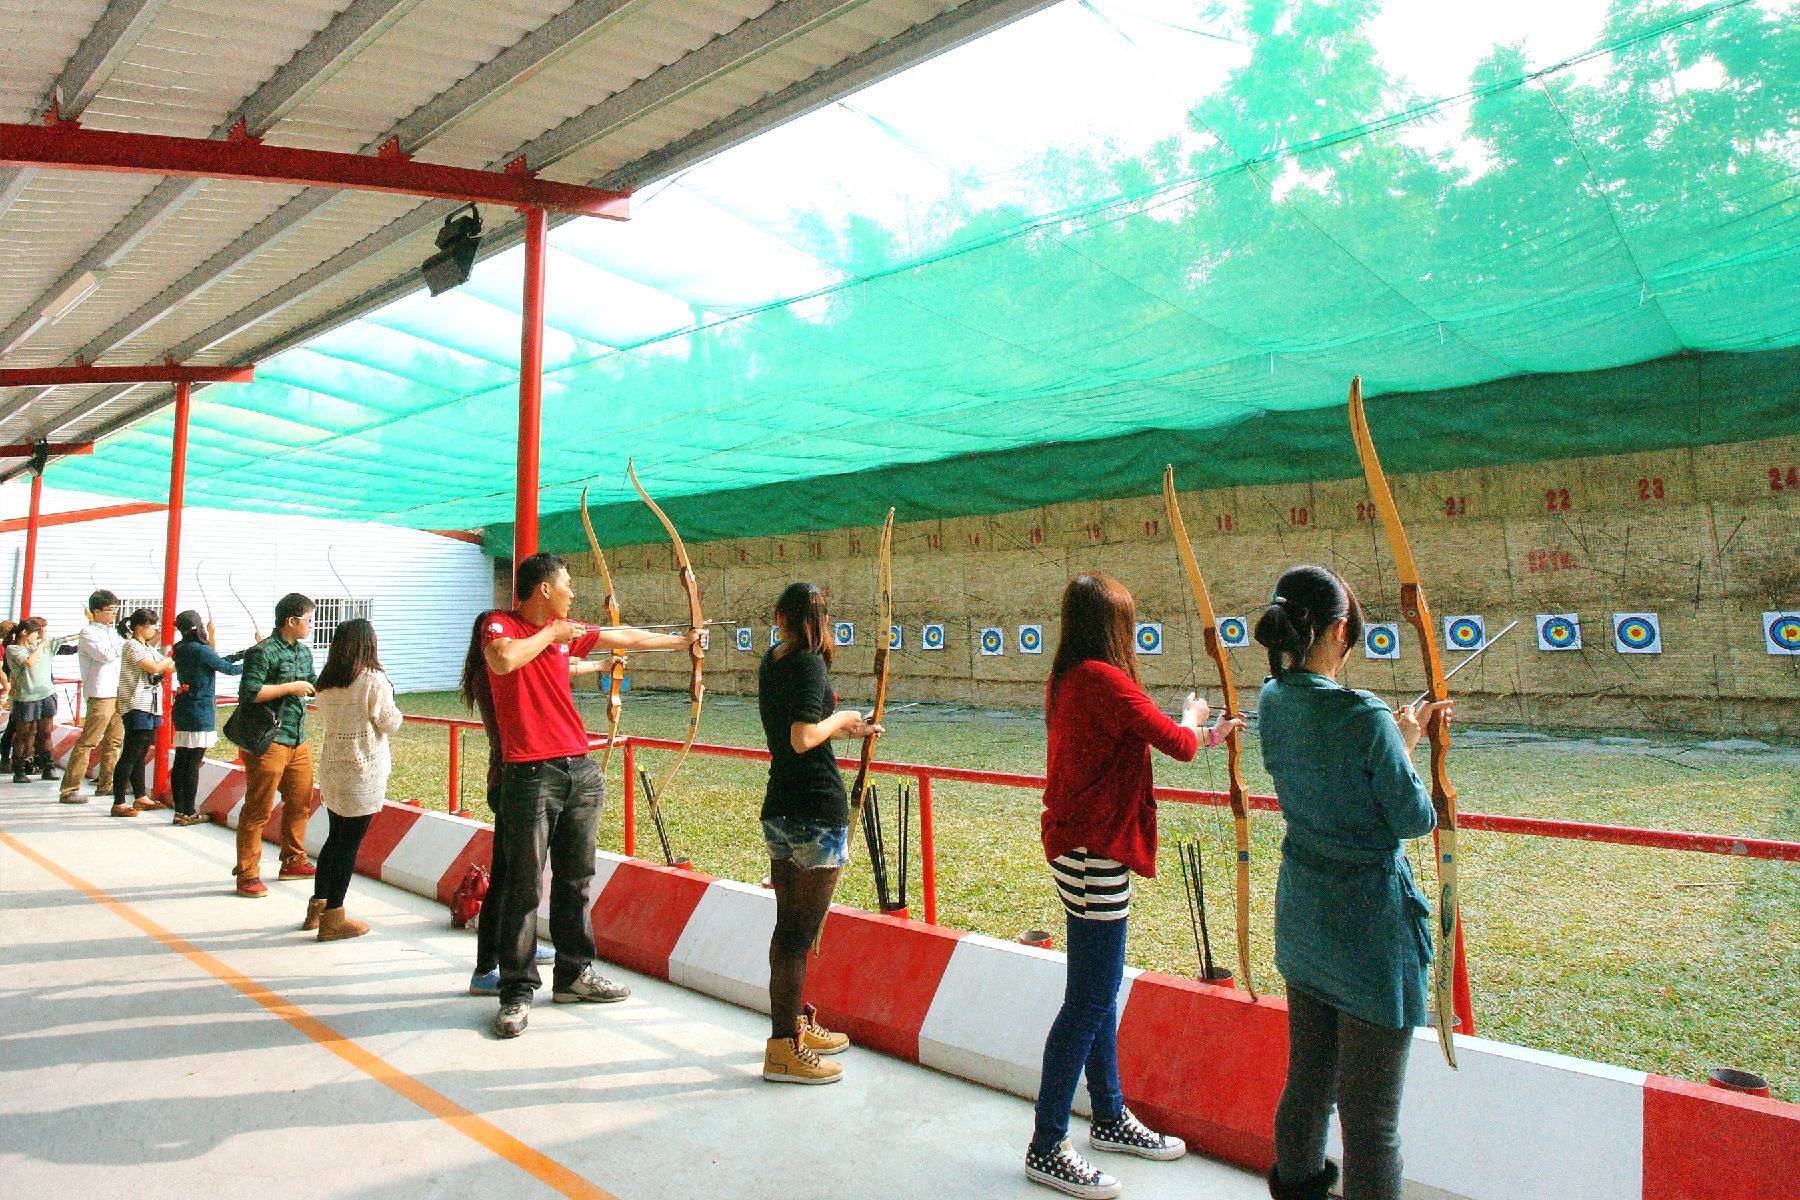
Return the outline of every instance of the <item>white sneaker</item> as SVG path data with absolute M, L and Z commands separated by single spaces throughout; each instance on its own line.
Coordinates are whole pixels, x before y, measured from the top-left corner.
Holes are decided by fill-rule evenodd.
M 1093 1150 L 1128 1154 L 1159 1161 L 1170 1161 L 1182 1158 L 1187 1151 L 1183 1139 L 1151 1131 L 1126 1108 L 1117 1120 L 1106 1122 L 1093 1122 L 1090 1132 L 1090 1145 Z
M 1111 1200 L 1121 1195 L 1123 1188 L 1118 1180 L 1096 1169 L 1074 1150 L 1069 1140 L 1064 1139 L 1051 1153 L 1044 1153 L 1028 1148 L 1025 1169 L 1027 1179 L 1084 1200 Z

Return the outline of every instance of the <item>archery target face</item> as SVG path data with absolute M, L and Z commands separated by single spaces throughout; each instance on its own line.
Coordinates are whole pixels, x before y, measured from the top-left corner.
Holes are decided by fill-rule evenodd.
M 934 651 L 942 650 L 945 645 L 945 630 L 942 623 L 929 623 L 922 626 L 921 643 L 923 650 Z
M 1581 635 L 1578 615 L 1573 613 L 1559 614 L 1542 614 L 1537 617 L 1538 645 L 1540 650 L 1550 652 L 1581 650 Z
M 1800 656 L 1800 611 L 1763 613 L 1763 620 L 1767 652 L 1774 655 Z
M 772 649 L 780 643 L 780 637 L 779 628 L 772 625 L 769 629 L 769 645 Z
M 980 653 L 984 656 L 998 656 L 1004 654 L 1004 640 L 1003 631 L 997 627 L 982 627 L 979 632 L 979 645 Z
M 833 626 L 833 635 L 834 645 L 840 647 L 850 646 L 854 644 L 854 625 L 850 622 L 835 622 Z
M 1018 649 L 1021 654 L 1041 654 L 1043 641 L 1041 625 L 1033 624 L 1021 625 L 1018 630 Z
M 740 627 L 736 629 L 735 638 L 736 649 L 743 652 L 749 652 L 753 650 L 753 630 L 748 627 Z
M 1137 653 L 1145 655 L 1158 655 L 1162 654 L 1163 632 L 1161 623 L 1144 622 L 1136 624 L 1134 639 Z
M 1445 640 L 1449 648 L 1464 650 L 1477 650 L 1486 642 L 1484 618 L 1478 615 L 1459 615 L 1446 617 L 1444 622 Z
M 1657 613 L 1621 613 L 1614 615 L 1615 650 L 1620 653 L 1658 654 L 1662 652 L 1659 621 Z
M 1226 648 L 1239 648 L 1249 645 L 1249 633 L 1245 619 L 1233 616 L 1220 619 L 1218 626 L 1220 641 Z
M 1365 657 L 1369 659 L 1382 660 L 1394 660 L 1399 658 L 1399 632 L 1397 623 L 1372 623 L 1367 628 L 1365 634 Z
M 888 635 L 888 648 L 891 652 L 903 649 L 903 627 L 897 624 L 889 626 Z

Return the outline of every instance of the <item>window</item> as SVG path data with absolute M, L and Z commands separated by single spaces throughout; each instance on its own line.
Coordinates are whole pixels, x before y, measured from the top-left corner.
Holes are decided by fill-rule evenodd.
M 311 645 L 314 650 L 327 651 L 337 628 L 341 622 L 357 618 L 372 620 L 373 612 L 373 601 L 369 599 L 316 598 L 314 608 Z
M 148 609 L 157 615 L 160 622 L 161 606 L 161 598 L 138 598 L 126 597 L 119 600 L 118 617 L 122 621 L 141 608 Z

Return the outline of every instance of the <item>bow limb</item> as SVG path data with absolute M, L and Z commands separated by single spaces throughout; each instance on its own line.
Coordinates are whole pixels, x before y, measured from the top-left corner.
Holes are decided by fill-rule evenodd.
M 874 664 L 875 686 L 874 705 L 871 723 L 879 725 L 883 719 L 889 673 L 889 633 L 892 622 L 892 540 L 895 509 L 889 508 L 880 539 L 878 557 L 878 600 L 879 616 Z M 847 849 L 852 844 L 863 810 L 869 773 L 878 734 L 871 733 L 863 737 L 858 770 L 852 789 Z
M 1231 721 L 1240 718 L 1240 712 L 1227 654 L 1218 632 L 1218 619 L 1192 549 L 1176 495 L 1172 465 L 1165 468 L 1164 497 L 1173 538 L 1187 577 L 1202 627 L 1203 643 L 1218 672 L 1223 695 L 1224 716 Z M 1249 936 L 1249 885 L 1250 847 L 1247 793 L 1241 770 L 1241 735 L 1234 731 L 1226 738 L 1229 801 L 1233 817 L 1236 848 L 1236 926 L 1239 973 L 1252 1000 L 1257 998 L 1250 967 Z
M 670 539 L 676 570 L 688 599 L 690 630 L 703 631 L 706 623 L 703 615 L 696 576 L 680 536 L 671 520 L 641 486 L 632 463 L 628 459 L 628 476 L 634 488 L 665 529 Z M 667 796 L 667 789 L 688 753 L 696 737 L 705 694 L 703 680 L 703 662 L 705 651 L 697 638 L 690 645 L 691 667 L 690 690 L 690 721 L 682 747 L 651 794 L 651 803 L 655 804 Z
M 1438 913 L 1438 942 L 1432 970 L 1439 1042 L 1449 1066 L 1456 1067 L 1453 1033 L 1456 1018 L 1454 1010 L 1454 961 L 1459 919 L 1458 908 L 1456 794 L 1446 772 L 1450 730 L 1440 710 L 1426 726 L 1430 745 L 1432 802 L 1437 816 L 1436 853 L 1439 888 Z M 1430 606 L 1412 550 L 1376 451 L 1366 417 L 1359 376 L 1350 383 L 1349 408 L 1351 428 L 1371 496 L 1381 520 L 1393 554 L 1400 587 L 1400 611 L 1416 632 L 1422 652 L 1429 699 L 1435 702 L 1448 698 L 1446 679 Z
M 240 605 L 252 626 L 255 643 L 263 640 L 260 632 L 260 628 L 250 607 L 242 598 L 236 590 L 234 575 L 228 573 L 228 589 Z
M 216 634 L 210 602 L 204 584 L 202 569 L 205 563 L 201 562 L 196 564 L 195 571 L 195 581 L 202 598 L 203 604 L 206 610 L 206 620 L 205 627 L 208 644 L 217 649 Z
M 621 612 L 609 567 L 594 530 L 587 503 L 588 488 L 584 486 L 580 499 L 580 514 L 585 533 L 604 587 L 604 605 L 608 624 L 616 627 L 622 624 Z M 608 671 L 610 684 L 608 708 L 608 726 L 607 743 L 603 751 L 601 770 L 605 774 L 616 738 L 622 713 L 622 690 L 627 664 L 624 654 L 615 650 L 612 654 Z

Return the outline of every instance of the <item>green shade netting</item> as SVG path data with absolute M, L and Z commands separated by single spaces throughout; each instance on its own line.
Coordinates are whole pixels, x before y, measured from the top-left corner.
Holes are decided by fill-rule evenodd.
M 630 455 L 653 494 L 678 500 L 711 537 L 841 523 L 830 506 L 904 478 L 915 516 L 1021 508 L 1114 487 L 1103 473 L 1169 444 L 1196 465 L 1184 487 L 1354 471 L 1339 409 L 1353 373 L 1371 396 L 1397 392 L 1388 409 L 1434 432 L 1415 465 L 1457 465 L 1458 443 L 1544 454 L 1560 428 L 1587 453 L 1669 440 L 1666 404 L 1713 404 L 1695 367 L 1669 393 L 1619 398 L 1608 369 L 1700 356 L 1755 394 L 1737 418 L 1675 419 L 1680 438 L 1784 433 L 1794 421 L 1789 348 L 1800 344 L 1800 15 L 1795 3 L 1526 0 L 1503 10 L 1421 1 L 1091 2 L 1053 8 L 795 121 L 641 193 L 631 222 L 571 221 L 551 234 L 540 509 L 565 514 L 588 483 L 608 541 L 652 537 L 623 472 Z M 261 364 L 255 385 L 209 387 L 194 402 L 188 502 L 448 528 L 490 527 L 490 546 L 503 549 L 513 504 L 521 250 L 487 259 L 457 292 L 408 298 Z M 172 418 L 164 413 L 53 469 L 57 485 L 155 499 L 165 493 Z M 1482 403 L 1445 400 L 1455 389 L 1518 380 Z M 574 525 L 551 516 L 545 544 L 580 545 Z

